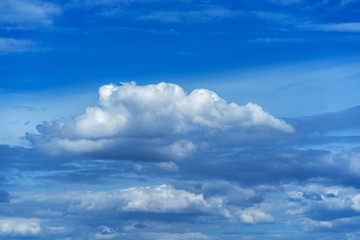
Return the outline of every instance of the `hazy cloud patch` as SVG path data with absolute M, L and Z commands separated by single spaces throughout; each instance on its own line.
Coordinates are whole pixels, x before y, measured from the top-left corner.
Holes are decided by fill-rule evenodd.
M 4 26 L 8 28 L 23 29 L 39 27 L 45 27 L 53 24 L 53 18 L 61 13 L 61 8 L 55 4 L 46 1 L 37 0 L 33 1 L 15 0 L 4 0 L 0 2 L 0 10 L 2 14 L 0 16 L 0 25 Z
M 33 41 L 29 40 L 20 39 L 8 38 L 0 38 L 0 55 L 4 54 L 17 53 L 22 53 L 26 52 L 33 51 L 37 50 L 36 44 Z
M 23 236 L 32 235 L 36 235 L 40 233 L 41 229 L 40 223 L 38 219 L 28 218 L 6 218 L 2 217 L 1 219 L 0 217 L 0 235 L 19 235 Z

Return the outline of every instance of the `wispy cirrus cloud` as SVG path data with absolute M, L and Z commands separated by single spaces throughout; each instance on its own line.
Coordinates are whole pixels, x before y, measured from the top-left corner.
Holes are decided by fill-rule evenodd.
M 342 6 L 346 6 L 354 3 L 359 2 L 359 0 L 341 0 L 341 4 Z
M 272 44 L 276 44 L 276 43 L 280 44 L 285 43 L 298 43 L 303 41 L 302 39 L 296 38 L 258 38 L 253 40 L 250 42 L 257 43 Z
M 227 18 L 234 17 L 240 13 L 240 12 L 232 10 L 227 9 L 223 7 L 217 6 L 213 6 L 211 7 L 207 7 L 203 9 L 198 10 L 178 11 L 155 11 L 145 15 L 139 16 L 138 19 L 143 20 L 155 20 L 170 23 L 179 23 L 200 22 L 206 22 L 217 19 L 222 18 Z
M 0 26 L 11 29 L 25 29 L 39 27 L 45 27 L 50 25 L 53 23 L 54 17 L 60 14 L 62 10 L 59 6 L 53 3 L 43 1 L 39 0 L 28 2 L 30 1 L 18 0 L 5 0 L 0 2 L 0 13 L 1 11 L 0 20 Z
M 303 0 L 271 0 L 271 2 L 275 2 L 273 3 L 284 5 L 288 5 L 295 4 L 303 2 Z
M 34 41 L 24 39 L 4 38 L 0 38 L 0 55 L 3 54 L 17 53 L 21 53 L 38 50 L 37 46 L 36 45 Z
M 345 23 L 331 23 L 319 24 L 315 24 L 305 25 L 305 29 L 322 31 L 335 32 L 360 32 L 360 22 L 349 22 Z

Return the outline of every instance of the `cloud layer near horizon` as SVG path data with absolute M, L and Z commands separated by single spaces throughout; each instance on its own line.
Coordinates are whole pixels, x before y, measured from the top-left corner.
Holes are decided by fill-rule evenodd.
M 77 116 L 72 120 L 47 122 L 37 126 L 39 134 L 27 134 L 28 138 L 37 148 L 53 154 L 57 154 L 66 152 L 74 154 L 90 154 L 97 157 L 114 158 L 141 158 L 146 155 L 151 155 L 155 158 L 162 158 L 179 159 L 190 156 L 196 151 L 215 143 L 220 135 L 230 133 L 239 137 L 252 135 L 253 140 L 261 140 L 262 134 L 293 133 L 294 128 L 282 120 L 276 118 L 262 110 L 260 106 L 250 102 L 244 106 L 240 106 L 234 103 L 228 103 L 214 92 L 206 89 L 196 89 L 187 95 L 180 86 L 169 83 L 161 83 L 154 85 L 138 86 L 134 83 L 125 83 L 119 86 L 113 85 L 104 85 L 99 90 L 99 106 L 86 108 L 85 113 Z

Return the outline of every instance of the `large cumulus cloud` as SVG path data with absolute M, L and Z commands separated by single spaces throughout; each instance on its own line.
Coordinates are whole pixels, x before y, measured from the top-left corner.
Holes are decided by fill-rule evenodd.
M 102 86 L 99 90 L 99 106 L 87 108 L 85 112 L 72 120 L 47 122 L 38 126 L 39 134 L 28 134 L 28 139 L 37 147 L 53 154 L 64 153 L 89 154 L 97 157 L 142 159 L 146 156 L 156 159 L 165 157 L 170 158 L 181 158 L 188 157 L 197 150 L 205 148 L 221 133 L 234 133 L 239 136 L 253 134 L 268 132 L 277 132 L 290 133 L 294 132 L 294 128 L 282 120 L 276 118 L 262 110 L 260 106 L 250 103 L 244 106 L 240 106 L 234 103 L 228 103 L 214 92 L 204 89 L 196 89 L 188 95 L 180 86 L 169 83 L 161 83 L 154 85 L 138 86 L 134 83 L 125 83 L 119 86 L 113 85 Z M 258 139 L 263 136 L 259 134 Z

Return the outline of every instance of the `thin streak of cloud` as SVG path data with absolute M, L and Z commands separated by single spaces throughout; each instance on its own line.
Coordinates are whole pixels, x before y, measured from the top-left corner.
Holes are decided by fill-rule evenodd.
M 270 0 L 273 2 L 277 4 L 285 5 L 289 5 L 301 3 L 303 1 L 301 0 Z
M 155 20 L 170 23 L 196 22 L 207 22 L 219 18 L 226 18 L 233 17 L 239 14 L 239 12 L 231 10 L 221 7 L 212 7 L 201 10 L 181 11 L 159 11 L 153 12 L 147 15 L 141 16 L 137 19 L 142 20 Z
M 359 0 L 342 0 L 341 3 L 342 6 L 346 6 L 354 3 L 359 2 Z
M 24 39 L 4 38 L 0 38 L 0 55 L 4 54 L 17 53 L 22 53 L 32 51 L 34 51 L 38 49 L 33 41 Z
M 301 40 L 303 39 L 295 38 L 258 38 L 253 40 L 250 42 L 259 43 L 269 44 L 276 43 L 280 43 L 278 44 L 285 43 L 295 43 L 303 41 Z
M 316 30 L 320 31 L 337 32 L 360 32 L 360 22 L 349 22 L 345 23 L 331 23 L 319 24 L 315 24 L 305 25 L 303 28 L 307 30 Z

